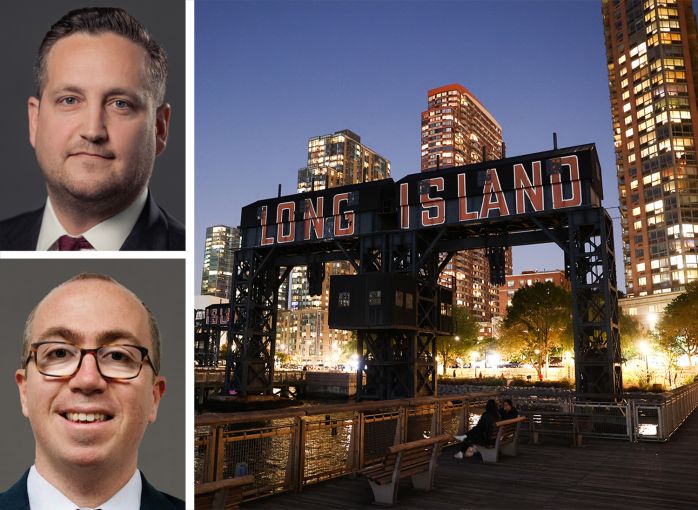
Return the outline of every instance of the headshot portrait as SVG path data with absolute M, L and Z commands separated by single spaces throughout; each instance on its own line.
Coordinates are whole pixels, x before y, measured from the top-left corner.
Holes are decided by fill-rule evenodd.
M 0 369 L 5 374 L 1 388 L 6 411 L 3 423 L 3 452 L 5 461 L 0 468 L 0 507 L 4 510 L 72 510 L 85 508 L 107 510 L 161 510 L 184 509 L 185 485 L 185 380 L 184 260 L 65 260 L 3 260 L 0 266 L 0 319 L 4 325 L 4 348 Z
M 40 9 L 34 2 L 12 2 L 4 19 L 11 33 L 0 51 L 13 70 L 1 102 L 12 119 L 6 120 L 2 145 L 5 160 L 1 170 L 7 184 L 0 192 L 0 250 L 112 251 L 125 250 L 184 250 L 185 246 L 185 115 L 184 82 L 185 0 L 146 2 L 125 1 L 83 4 L 62 0 L 42 4 Z

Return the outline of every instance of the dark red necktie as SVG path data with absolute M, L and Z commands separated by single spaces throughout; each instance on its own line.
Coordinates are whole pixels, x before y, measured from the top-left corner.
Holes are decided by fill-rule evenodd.
M 58 240 L 58 251 L 79 251 L 83 249 L 93 249 L 93 246 L 82 236 L 76 237 L 72 237 L 68 235 L 62 235 Z

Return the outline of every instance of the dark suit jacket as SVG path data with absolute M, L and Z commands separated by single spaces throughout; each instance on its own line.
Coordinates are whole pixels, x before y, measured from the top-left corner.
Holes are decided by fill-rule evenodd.
M 158 206 L 149 193 L 144 208 L 131 232 L 121 247 L 120 251 L 145 250 L 157 250 L 168 251 L 185 249 L 185 226 Z M 35 250 L 41 226 L 44 207 L 0 222 L 0 250 Z
M 184 510 L 186 504 L 182 500 L 158 491 L 151 485 L 147 481 L 141 472 L 142 486 L 141 503 L 140 510 Z M 27 470 L 18 482 L 5 492 L 0 494 L 0 509 L 5 510 L 29 510 L 29 501 L 27 491 L 27 481 L 29 470 Z

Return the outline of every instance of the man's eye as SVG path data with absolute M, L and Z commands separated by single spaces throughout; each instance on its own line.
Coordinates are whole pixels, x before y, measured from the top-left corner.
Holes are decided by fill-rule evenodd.
M 124 100 L 114 100 L 113 105 L 118 109 L 127 109 L 131 107 L 130 103 Z
M 77 98 L 73 97 L 66 97 L 61 99 L 60 103 L 67 106 L 71 106 L 77 104 Z

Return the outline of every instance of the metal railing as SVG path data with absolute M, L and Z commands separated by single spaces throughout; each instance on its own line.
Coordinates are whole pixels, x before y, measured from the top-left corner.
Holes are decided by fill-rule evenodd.
M 623 400 L 618 402 L 597 402 L 577 400 L 573 393 L 567 393 L 532 395 L 535 389 L 529 389 L 529 394 L 519 391 L 513 392 L 508 388 L 503 388 L 500 396 L 510 396 L 522 414 L 536 411 L 583 414 L 591 417 L 591 429 L 584 431 L 584 436 L 612 439 L 621 439 L 631 441 L 667 441 L 686 419 L 698 406 L 698 383 L 693 383 L 668 392 L 657 394 L 646 393 L 638 394 L 626 393 Z
M 486 400 L 495 394 L 470 394 L 442 397 L 313 406 L 273 411 L 202 415 L 196 418 L 195 435 L 195 479 L 197 483 L 226 479 L 242 472 L 255 474 L 255 486 L 245 492 L 245 499 L 249 500 L 288 490 L 301 491 L 304 487 L 327 479 L 354 474 L 365 467 L 377 463 L 384 455 L 387 448 L 392 445 L 445 433 L 450 434 L 462 433 L 477 420 Z
M 687 418 L 698 406 L 698 383 L 693 383 L 656 397 L 649 397 L 631 401 L 631 406 L 633 421 L 632 435 L 634 441 L 667 441 L 676 431 Z
M 485 401 L 497 395 L 491 392 L 428 398 L 310 406 L 270 411 L 202 415 L 196 418 L 195 447 L 195 479 L 197 483 L 226 479 L 246 471 L 255 475 L 255 485 L 245 493 L 245 499 L 249 500 L 284 491 L 301 491 L 306 486 L 336 477 L 355 474 L 362 469 L 378 462 L 391 445 L 441 434 L 460 434 L 474 425 L 484 408 Z M 683 422 L 698 406 L 698 382 L 667 393 L 630 396 L 620 403 L 576 401 L 570 394 L 550 395 L 511 395 L 523 415 L 535 412 L 572 413 L 591 416 L 591 428 L 583 432 L 585 436 L 636 441 L 667 441 Z M 504 390 L 499 397 L 511 396 Z

